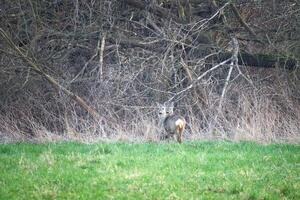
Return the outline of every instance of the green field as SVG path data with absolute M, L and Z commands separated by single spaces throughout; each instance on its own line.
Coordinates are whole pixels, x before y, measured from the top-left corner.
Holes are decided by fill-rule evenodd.
M 283 144 L 263 145 L 252 143 L 206 142 L 194 142 L 180 145 L 175 143 L 163 144 L 146 143 L 142 144 L 119 143 L 91 144 L 67 143 L 51 144 L 10 144 L 0 145 L 0 199 L 300 199 L 300 146 Z

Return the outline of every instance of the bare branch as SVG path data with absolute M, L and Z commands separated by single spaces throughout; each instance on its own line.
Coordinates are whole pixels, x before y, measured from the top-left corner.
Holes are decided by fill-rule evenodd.
M 212 133 L 215 127 L 215 125 L 217 121 L 217 119 L 222 110 L 223 103 L 226 92 L 232 72 L 234 66 L 238 67 L 238 59 L 239 47 L 238 40 L 234 37 L 233 37 L 230 43 L 231 48 L 232 50 L 232 54 L 230 66 L 225 82 L 220 99 L 218 108 L 214 118 L 212 122 L 212 124 L 210 124 L 210 133 Z
M 244 20 L 240 14 L 234 3 L 230 3 L 230 6 L 237 19 L 238 19 L 242 26 L 245 27 L 246 30 L 258 41 L 263 44 L 265 43 L 261 40 L 259 38 L 257 35 Z
M 98 121 L 102 119 L 95 109 L 94 109 L 87 104 L 83 99 L 70 91 L 60 84 L 52 77 L 45 72 L 35 63 L 29 58 L 25 55 L 21 49 L 22 48 L 17 47 L 8 36 L 2 28 L 0 28 L 0 34 L 2 37 L 9 45 L 25 62 L 36 72 L 44 77 L 47 81 L 53 85 L 56 89 L 61 90 L 85 109 L 96 121 Z
M 100 80 L 104 79 L 103 78 L 103 55 L 105 46 L 106 34 L 105 32 L 104 34 L 101 41 L 101 46 L 99 54 L 99 70 Z

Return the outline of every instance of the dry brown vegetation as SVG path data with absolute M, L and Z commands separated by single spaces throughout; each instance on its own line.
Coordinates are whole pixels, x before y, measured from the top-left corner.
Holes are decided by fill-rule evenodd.
M 176 1 L 158 0 L 149 1 L 141 0 L 112 0 L 90 1 L 85 0 L 65 1 L 31 1 L 1 0 L 0 5 L 0 141 L 33 140 L 54 140 L 77 139 L 87 141 L 111 140 L 158 141 L 161 130 L 157 125 L 156 102 L 162 102 L 172 99 L 175 103 L 176 111 L 186 117 L 188 124 L 185 139 L 214 139 L 251 140 L 263 142 L 281 141 L 298 142 L 300 137 L 300 70 L 298 66 L 300 51 L 300 6 L 298 1 L 253 1 L 183 0 Z M 232 37 L 238 38 L 239 48 L 238 65 L 233 66 L 231 75 L 229 62 L 211 71 L 212 68 L 232 56 L 229 43 Z

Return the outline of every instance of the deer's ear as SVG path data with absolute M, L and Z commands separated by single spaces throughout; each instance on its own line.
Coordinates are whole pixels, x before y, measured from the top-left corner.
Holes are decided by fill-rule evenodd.
M 174 107 L 174 102 L 171 102 L 170 105 L 170 107 Z

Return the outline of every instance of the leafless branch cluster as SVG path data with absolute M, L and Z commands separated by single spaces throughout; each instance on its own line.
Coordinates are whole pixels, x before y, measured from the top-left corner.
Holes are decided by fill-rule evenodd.
M 85 0 L 67 1 L 3 1 L 0 6 L 0 141 L 4 138 L 18 139 L 80 139 L 90 141 L 104 140 L 108 139 L 158 141 L 160 131 L 157 125 L 156 102 L 175 101 L 176 110 L 186 117 L 188 125 L 185 137 L 189 139 L 222 138 L 237 140 L 247 139 L 260 141 L 289 140 L 299 139 L 300 115 L 300 76 L 298 64 L 300 48 L 299 38 L 300 6 L 296 1 L 281 2 L 269 1 L 261 2 L 240 0 L 234 2 L 185 0 L 175 1 L 114 0 L 90 1 Z

